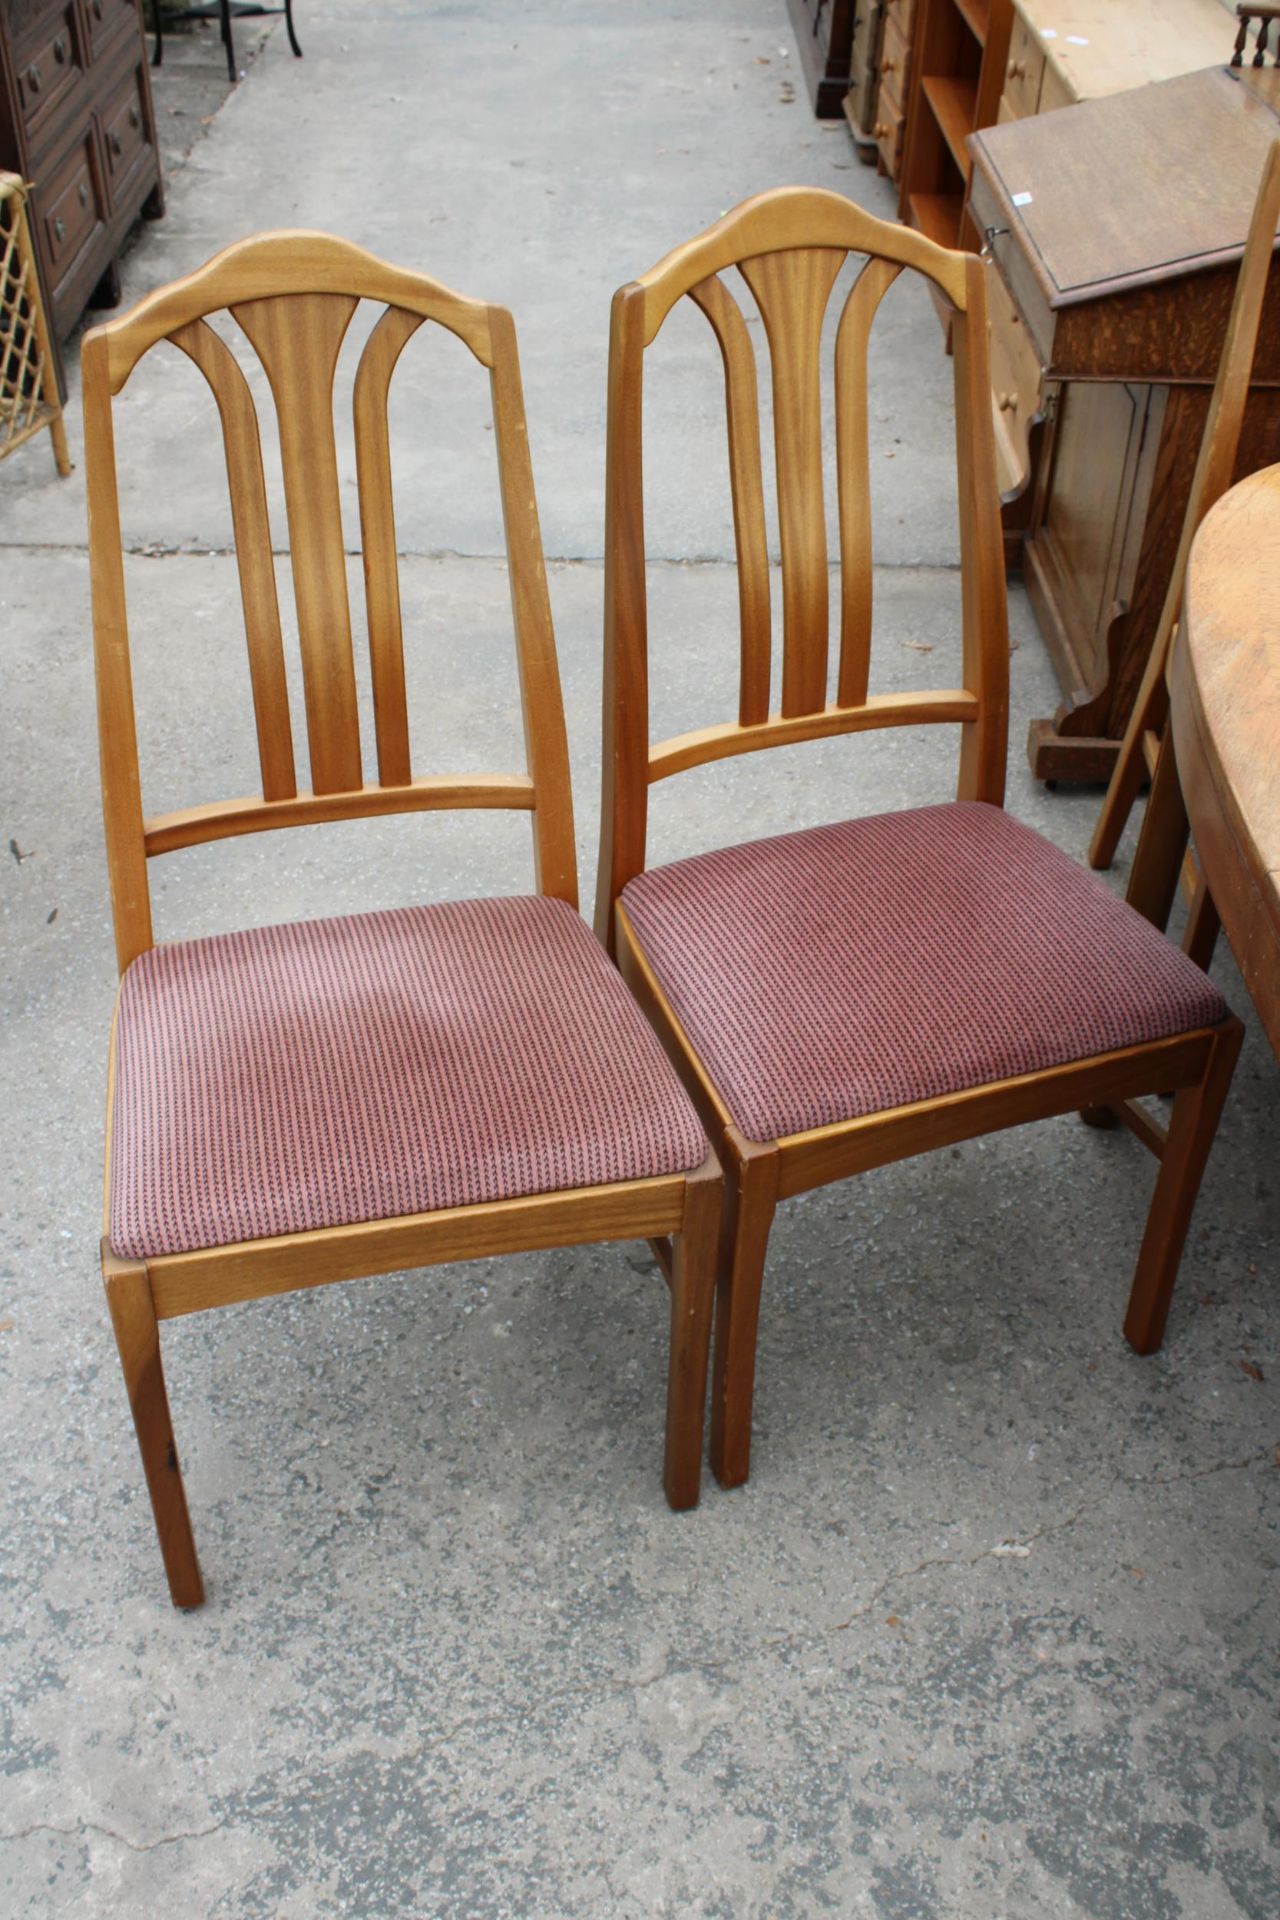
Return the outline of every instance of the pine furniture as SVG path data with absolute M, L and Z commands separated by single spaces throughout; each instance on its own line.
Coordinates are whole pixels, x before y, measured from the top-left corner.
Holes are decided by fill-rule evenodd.
M 1045 1115 L 1124 1104 L 1143 1092 L 1177 1090 L 1168 1131 L 1131 1117 L 1161 1164 L 1125 1317 L 1125 1336 L 1142 1353 L 1160 1345 L 1186 1230 L 1242 1034 L 1203 972 L 1073 862 L 1003 813 L 1007 721 L 1008 637 L 985 351 L 985 273 L 978 256 L 943 250 L 914 230 L 879 222 L 838 195 L 794 187 L 749 200 L 614 295 L 611 326 L 606 507 L 604 790 L 597 926 L 679 1065 L 726 1167 L 728 1210 L 717 1297 L 710 1458 L 724 1485 L 747 1477 L 757 1329 L 767 1240 L 778 1201 L 880 1164 Z M 685 295 L 707 316 L 722 358 L 738 568 L 741 686 L 737 719 L 651 742 L 641 434 L 646 350 Z M 952 311 L 962 583 L 961 684 L 893 695 L 869 692 L 873 608 L 866 343 L 881 297 L 904 269 L 924 275 Z M 646 851 L 649 790 L 688 769 L 727 756 L 886 726 L 959 726 L 957 802 L 782 836 L 648 869 Z M 821 407 L 821 323 L 848 255 L 867 256 L 841 309 L 835 346 L 839 652 L 830 686 Z M 781 703 L 771 704 L 772 613 L 753 337 L 726 277 L 734 267 L 758 306 L 768 345 L 781 547 Z
M 611 1239 L 652 1238 L 672 1293 L 664 1486 L 673 1507 L 698 1500 L 708 1342 L 722 1181 L 688 1100 L 623 985 L 579 917 L 567 747 L 512 317 L 324 235 L 295 232 L 246 239 L 84 339 L 86 468 L 104 820 L 121 985 L 112 1029 L 102 1269 L 173 1601 L 191 1607 L 204 1597 L 160 1364 L 159 1322 L 237 1301 L 443 1261 Z M 113 432 L 113 402 L 149 349 L 168 340 L 208 382 L 225 444 L 262 792 L 155 815 L 142 810 Z M 411 759 L 387 415 L 389 384 L 403 349 L 424 321 L 454 334 L 489 375 L 528 770 L 505 774 L 415 774 Z M 444 808 L 516 809 L 532 820 L 536 893 L 530 897 L 444 903 L 156 945 L 147 864 L 162 853 L 241 833 Z M 334 368 L 361 302 L 375 313 L 354 381 L 354 427 L 377 774 L 367 773 L 358 715 L 334 425 Z M 256 406 L 226 328 L 262 362 L 278 422 L 311 779 L 300 777 L 291 713 Z M 441 674 L 465 664 L 461 641 Z

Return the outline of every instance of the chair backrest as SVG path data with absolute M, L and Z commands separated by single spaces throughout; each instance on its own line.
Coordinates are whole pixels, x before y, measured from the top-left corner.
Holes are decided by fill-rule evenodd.
M 528 444 L 514 325 L 507 310 L 461 297 L 426 277 L 404 272 L 341 240 L 297 230 L 248 238 L 86 336 L 82 351 L 90 552 L 104 814 L 120 969 L 153 943 L 146 860 L 171 849 L 268 828 L 429 809 L 502 808 L 532 812 L 537 886 L 576 905 L 577 887 L 566 734 Z M 197 365 L 212 390 L 223 434 L 261 773 L 261 793 L 145 819 L 142 810 L 111 405 L 142 355 L 165 339 Z M 388 427 L 388 386 L 405 343 L 427 319 L 454 333 L 489 372 L 526 745 L 526 774 L 414 776 L 411 764 Z M 377 756 L 377 781 L 364 780 L 334 423 L 334 378 L 343 339 L 362 300 L 384 307 L 364 344 L 354 382 L 354 432 Z M 310 789 L 299 790 L 257 411 L 238 358 L 206 317 L 228 311 L 263 363 L 277 418 L 303 683 Z
M 987 356 L 984 268 L 977 256 L 945 250 L 914 230 L 880 221 L 834 192 L 787 187 L 750 199 L 614 296 L 611 325 L 606 500 L 604 783 L 597 931 L 611 941 L 613 904 L 625 883 L 644 868 L 649 785 L 702 763 L 775 745 L 882 727 L 950 722 L 961 723 L 959 795 L 1002 803 L 1007 739 L 1007 614 Z M 648 716 L 647 625 L 641 441 L 643 357 L 675 303 L 687 294 L 713 327 L 723 361 L 739 595 L 740 693 L 737 720 L 650 745 Z M 867 359 L 871 326 L 882 298 L 904 267 L 924 275 L 950 307 L 954 368 L 962 589 L 963 686 L 951 690 L 868 696 L 873 603 Z M 720 273 L 736 265 L 763 318 L 770 359 L 782 581 L 781 711 L 769 713 L 772 623 L 755 358 L 744 316 Z M 821 334 L 832 287 L 849 253 L 867 256 L 841 313 L 835 344 L 835 425 L 840 572 L 840 647 L 835 700 L 828 701 L 828 561 L 821 447 Z

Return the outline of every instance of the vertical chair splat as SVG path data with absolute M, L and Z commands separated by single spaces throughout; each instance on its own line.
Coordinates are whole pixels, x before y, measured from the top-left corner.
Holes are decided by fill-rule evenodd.
M 269 800 L 294 798 L 297 788 L 281 626 L 257 413 L 246 379 L 232 352 L 205 320 L 195 320 L 168 337 L 201 371 L 213 394 L 221 419 L 264 797 Z
M 578 905 L 576 854 L 567 739 L 549 593 L 535 494 L 514 321 L 505 308 L 490 308 L 491 365 L 490 378 L 513 621 L 515 630 L 527 764 L 534 786 L 533 828 L 536 877 L 539 891 Z
M 763 318 L 770 349 L 783 591 L 784 652 L 782 712 L 785 717 L 816 711 L 826 703 L 828 640 L 828 561 L 823 494 L 820 369 L 821 326 L 830 292 L 847 254 L 836 248 L 808 248 L 763 254 L 740 262 L 739 270 L 752 291 Z
M 389 306 L 374 327 L 362 353 L 355 380 L 353 402 L 358 489 L 379 779 L 383 785 L 405 785 L 411 780 L 411 764 L 388 421 L 389 384 L 403 347 L 423 322 L 423 316 Z
M 724 365 L 729 458 L 738 580 L 741 642 L 739 725 L 761 725 L 769 716 L 770 695 L 771 611 L 760 441 L 758 387 L 754 352 L 740 308 L 718 277 L 713 275 L 690 290 L 690 297 L 709 320 L 715 332 Z
M 355 790 L 363 784 L 333 414 L 333 384 L 338 355 L 358 299 L 338 293 L 270 296 L 236 305 L 230 311 L 255 348 L 266 371 L 277 407 L 306 702 L 312 789 L 319 794 Z
M 868 345 L 872 325 L 885 293 L 902 270 L 898 264 L 874 256 L 865 262 L 845 304 L 838 327 L 835 354 L 836 447 L 841 573 L 841 638 L 837 701 L 840 706 L 864 705 L 868 694 L 873 610 L 872 529 L 868 434 Z

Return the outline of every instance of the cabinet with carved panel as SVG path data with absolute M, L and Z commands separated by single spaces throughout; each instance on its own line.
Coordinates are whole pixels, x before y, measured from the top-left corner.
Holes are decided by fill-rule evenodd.
M 116 256 L 127 231 L 140 213 L 156 217 L 164 207 L 153 104 L 146 61 L 140 0 L 4 0 L 0 8 L 0 165 L 33 183 L 29 211 L 48 316 L 55 342 L 66 337 L 95 293 L 109 302 L 117 296 Z

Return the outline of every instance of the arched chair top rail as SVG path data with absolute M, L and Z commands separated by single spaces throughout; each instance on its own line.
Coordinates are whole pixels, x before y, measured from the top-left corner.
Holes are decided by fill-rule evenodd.
M 283 230 L 255 235 L 231 244 L 194 272 L 154 292 L 121 318 L 95 326 L 84 343 L 105 342 L 111 393 L 119 393 L 139 359 L 155 344 L 195 320 L 234 305 L 277 296 L 336 293 L 384 303 L 438 322 L 462 340 L 485 368 L 494 365 L 489 305 L 457 294 L 434 279 L 393 266 L 347 240 L 308 230 Z
M 644 346 L 652 343 L 674 303 L 698 284 L 738 262 L 771 253 L 803 249 L 834 249 L 874 255 L 923 273 L 937 285 L 959 312 L 967 309 L 966 255 L 942 248 L 912 228 L 881 220 L 832 190 L 786 186 L 746 199 L 697 238 L 673 250 L 631 286 L 644 293 Z

